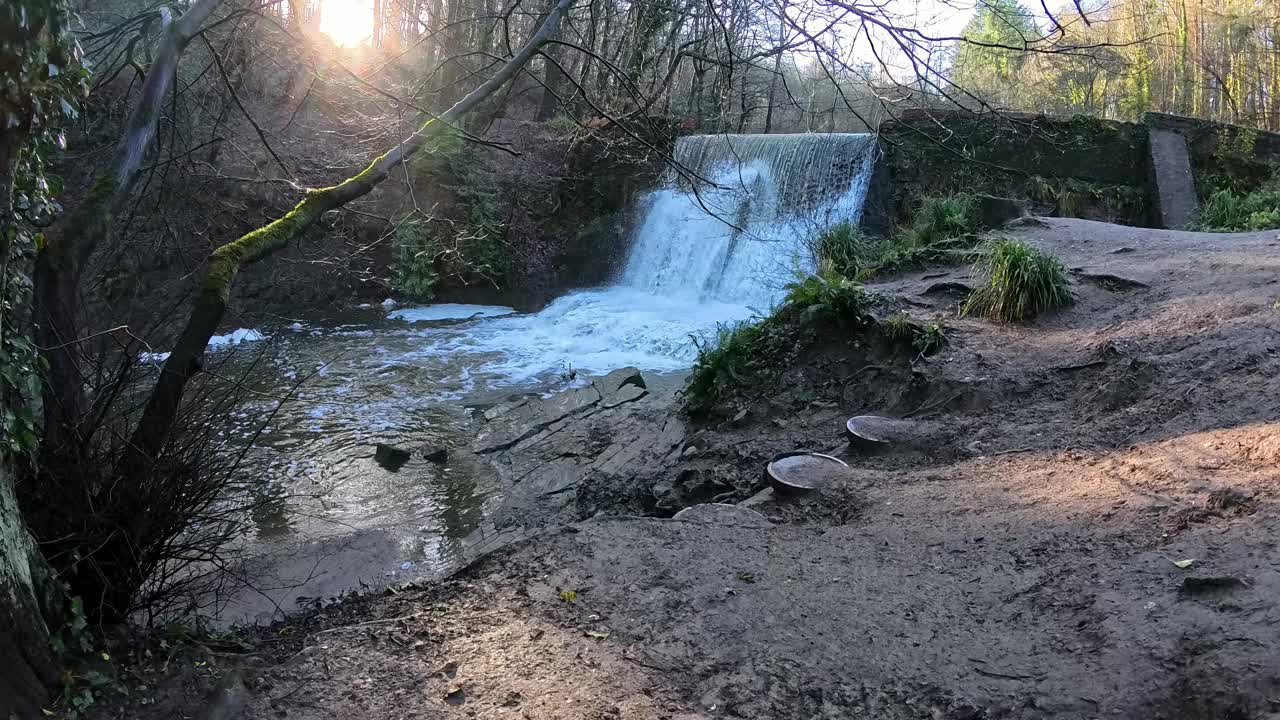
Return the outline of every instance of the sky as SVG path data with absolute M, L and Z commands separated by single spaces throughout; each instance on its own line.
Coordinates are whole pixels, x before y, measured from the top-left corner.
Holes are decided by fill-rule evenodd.
M 323 0 L 321 7 L 320 30 L 329 36 L 336 43 L 349 47 L 361 44 L 371 37 L 373 28 L 372 11 L 372 0 Z
M 355 46 L 367 41 L 372 33 L 372 0 L 322 0 L 320 29 L 334 41 L 345 46 Z M 890 0 L 885 5 L 890 11 L 906 17 L 917 17 L 934 33 L 950 35 L 958 34 L 973 12 L 973 0 Z

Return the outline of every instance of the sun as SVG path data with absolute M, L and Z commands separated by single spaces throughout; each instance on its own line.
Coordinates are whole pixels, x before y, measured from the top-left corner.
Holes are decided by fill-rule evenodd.
M 320 6 L 320 30 L 327 35 L 337 44 L 348 47 L 353 47 L 369 41 L 373 31 L 373 13 L 371 0 L 322 0 Z

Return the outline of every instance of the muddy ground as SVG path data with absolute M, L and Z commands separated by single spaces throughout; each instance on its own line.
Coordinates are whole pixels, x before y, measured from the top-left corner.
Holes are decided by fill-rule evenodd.
M 930 358 L 885 359 L 852 337 L 825 337 L 775 386 L 744 394 L 730 416 L 698 426 L 673 415 L 675 383 L 624 372 L 546 403 L 521 398 L 478 407 L 475 451 L 492 461 L 512 487 L 489 527 L 472 540 L 478 559 L 450 580 L 351 600 L 224 644 L 155 644 L 121 676 L 133 689 L 128 703 L 99 709 L 103 717 L 181 717 L 220 708 L 246 718 L 1193 718 L 1267 718 L 1280 710 L 1280 233 L 1189 234 L 1048 218 L 1023 222 L 1011 231 L 1056 254 L 1071 268 L 1075 306 L 1024 327 L 956 317 L 957 298 L 973 280 L 963 268 L 926 271 L 869 287 L 882 296 L 880 311 L 907 310 L 917 321 L 943 320 L 950 345 Z M 847 482 L 797 500 L 762 494 L 761 463 L 774 453 L 797 448 L 835 450 L 854 468 Z M 843 419 L 868 412 L 909 418 L 912 438 L 879 453 L 854 452 L 843 443 Z

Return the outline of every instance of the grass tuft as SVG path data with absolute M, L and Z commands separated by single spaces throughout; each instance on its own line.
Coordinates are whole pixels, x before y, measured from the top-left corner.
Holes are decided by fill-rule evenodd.
M 828 228 L 819 235 L 814 249 L 819 265 L 846 277 L 856 279 L 867 270 L 874 267 L 878 259 L 878 248 L 863 235 L 857 225 L 846 221 L 838 223 Z
M 969 196 L 958 195 L 930 196 L 924 197 L 909 226 L 901 232 L 902 244 L 914 248 L 928 247 L 943 241 L 974 235 L 979 229 L 976 201 Z
M 904 312 L 899 311 L 889 316 L 883 320 L 881 324 L 886 337 L 897 342 L 910 342 L 913 338 L 915 329 L 908 315 Z
M 1057 258 L 1042 252 L 1026 242 L 1004 238 L 997 238 L 983 245 L 975 269 L 988 277 L 987 283 L 974 291 L 962 307 L 961 315 L 980 314 L 989 318 L 1009 322 L 1022 322 L 1033 318 L 1043 312 L 1069 305 L 1072 301 L 1064 266 Z

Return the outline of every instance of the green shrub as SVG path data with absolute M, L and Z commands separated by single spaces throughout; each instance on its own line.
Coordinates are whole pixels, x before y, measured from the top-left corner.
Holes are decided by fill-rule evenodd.
M 778 314 L 792 313 L 815 306 L 822 306 L 838 321 L 852 321 L 859 323 L 865 321 L 870 300 L 862 285 L 828 269 L 817 274 L 806 276 L 786 286 L 787 291 L 783 306 L 778 310 Z
M 879 242 L 869 241 L 853 223 L 844 222 L 831 226 L 818 236 L 813 250 L 820 267 L 862 283 L 878 274 L 899 272 L 960 259 L 974 246 L 979 225 L 976 202 L 969 196 L 954 194 L 923 197 L 909 225 L 898 229 L 892 236 Z
M 923 356 L 929 356 L 941 350 L 947 344 L 947 338 L 941 325 L 937 323 L 929 323 L 918 329 L 914 330 L 912 340 L 912 345 L 916 352 Z
M 877 248 L 874 273 L 886 274 L 922 268 L 931 265 L 955 262 L 966 256 L 976 242 L 976 234 L 979 229 L 976 203 L 972 198 L 962 195 L 924 196 L 909 225 L 900 229 Z M 867 273 L 861 279 L 866 279 L 871 273 Z
M 564 114 L 558 114 L 546 122 L 547 127 L 560 132 L 567 133 L 577 132 L 580 127 L 578 122 L 571 116 Z
M 904 346 L 910 346 L 917 354 L 925 356 L 934 354 L 946 344 L 947 340 L 942 327 L 937 322 L 917 326 L 906 312 L 898 311 L 881 321 L 880 326 L 885 336 L 892 341 Z
M 1068 305 L 1072 301 L 1063 264 L 1055 257 L 1044 253 L 1025 242 L 1004 238 L 997 238 L 987 243 L 982 250 L 974 271 L 987 275 L 987 282 L 972 293 L 962 308 L 962 315 L 977 314 L 1008 322 L 1019 322 L 1031 319 L 1043 312 Z
M 1194 228 L 1207 231 L 1247 231 L 1280 228 L 1280 182 L 1273 180 L 1262 188 L 1246 193 L 1240 193 L 1227 189 L 1220 190 L 1211 194 L 1203 204 Z
M 392 283 L 395 290 L 407 299 L 419 302 L 427 302 L 433 298 L 440 278 L 435 266 L 435 261 L 442 251 L 438 241 L 430 234 L 425 223 L 418 220 L 406 220 L 395 229 L 392 239 L 393 262 L 392 267 Z
M 709 340 L 694 338 L 698 352 L 684 397 L 684 410 L 693 416 L 705 415 L 713 411 L 732 389 L 750 381 L 754 372 L 753 363 L 761 353 L 761 345 L 771 320 L 767 319 L 719 325 L 714 338 Z

